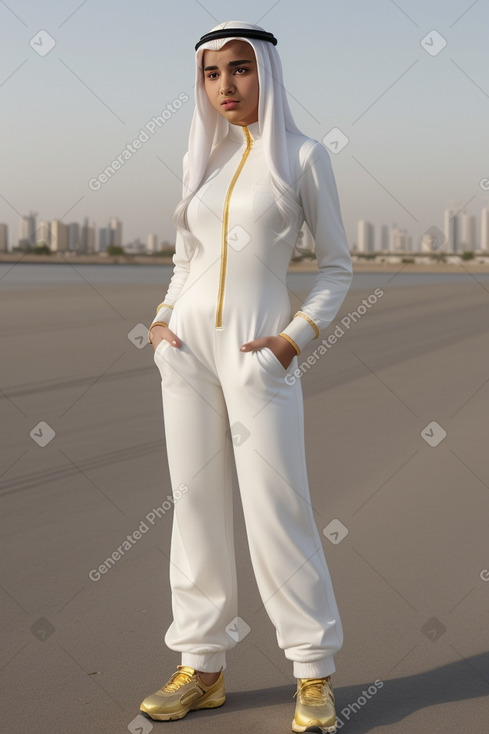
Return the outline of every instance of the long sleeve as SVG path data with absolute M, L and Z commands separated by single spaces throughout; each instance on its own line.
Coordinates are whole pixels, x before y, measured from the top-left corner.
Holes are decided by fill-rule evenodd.
M 172 310 L 188 277 L 190 264 L 186 252 L 183 238 L 178 230 L 176 235 L 175 252 L 172 259 L 174 265 L 173 272 L 167 291 L 162 303 L 158 307 L 156 315 L 151 325 L 158 323 L 164 323 L 168 324 Z M 188 157 L 188 152 L 184 154 L 183 163 L 183 172 L 186 168 Z
M 337 189 L 329 153 L 323 145 L 317 141 L 306 157 L 300 182 L 300 197 L 306 222 L 314 239 L 317 263 L 319 270 L 312 289 L 293 319 L 281 333 L 290 338 L 300 350 L 313 339 L 319 337 L 321 331 L 333 321 L 350 287 L 353 273 L 351 258 L 342 219 Z

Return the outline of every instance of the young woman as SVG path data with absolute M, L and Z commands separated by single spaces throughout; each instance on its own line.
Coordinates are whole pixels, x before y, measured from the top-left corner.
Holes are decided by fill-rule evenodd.
M 293 731 L 336 732 L 336 718 L 331 680 L 335 668 L 333 657 L 343 644 L 343 632 L 326 561 L 311 508 L 305 457 L 302 388 L 293 371 L 298 369 L 298 354 L 333 321 L 350 286 L 352 269 L 330 158 L 324 145 L 304 135 L 294 124 L 286 97 L 275 37 L 259 26 L 232 20 L 214 28 L 196 44 L 196 104 L 183 166 L 183 197 L 174 214 L 177 233 L 173 275 L 163 302 L 158 307 L 148 335 L 161 376 L 163 409 L 170 476 L 175 500 L 171 544 L 170 577 L 174 618 L 164 637 L 168 648 L 181 652 L 181 663 L 166 684 L 142 702 L 141 711 L 155 720 L 181 719 L 191 710 L 221 706 L 226 699 L 223 678 L 227 653 L 248 630 L 238 611 L 233 533 L 232 465 L 235 461 L 251 559 L 262 602 L 276 629 L 278 644 L 292 664 L 297 683 Z M 319 272 L 302 308 L 292 316 L 285 275 L 304 222 L 314 238 Z

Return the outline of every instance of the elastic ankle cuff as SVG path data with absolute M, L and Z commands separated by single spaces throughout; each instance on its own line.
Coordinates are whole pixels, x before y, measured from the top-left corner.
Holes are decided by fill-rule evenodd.
M 197 670 L 208 673 L 212 673 L 219 672 L 226 669 L 225 652 L 221 651 L 215 653 L 203 654 L 182 653 L 181 658 L 181 665 L 192 667 Z
M 293 666 L 293 674 L 295 678 L 317 678 L 329 676 L 334 673 L 336 669 L 333 658 L 332 656 L 315 661 L 309 662 L 300 662 L 294 661 Z

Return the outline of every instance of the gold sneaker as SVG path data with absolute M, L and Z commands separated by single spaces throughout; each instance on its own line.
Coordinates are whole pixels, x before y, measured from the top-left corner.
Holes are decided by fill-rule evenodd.
M 297 690 L 294 694 L 297 698 L 294 718 L 292 724 L 292 732 L 315 732 L 319 734 L 334 734 L 337 730 L 337 721 L 335 709 L 335 701 L 331 681 L 331 676 L 320 678 L 313 678 L 297 679 Z
M 195 669 L 189 666 L 177 665 L 177 670 L 160 690 L 144 699 L 140 706 L 140 711 L 155 720 L 163 721 L 181 719 L 191 710 L 220 707 L 225 701 L 226 697 L 224 683 L 223 671 L 221 669 L 217 681 L 209 686 L 203 683 Z

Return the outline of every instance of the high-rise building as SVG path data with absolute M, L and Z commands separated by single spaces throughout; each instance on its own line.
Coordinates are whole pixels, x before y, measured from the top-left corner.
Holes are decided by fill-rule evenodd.
M 150 253 L 154 253 L 158 251 L 158 241 L 157 235 L 153 234 L 148 234 L 147 239 L 147 252 Z
M 74 252 L 79 252 L 81 245 L 81 237 L 80 224 L 77 222 L 73 222 L 68 224 L 68 250 Z
M 25 216 L 21 219 L 20 226 L 20 235 L 19 239 L 24 242 L 28 242 L 30 246 L 34 247 L 36 244 L 36 227 L 37 213 L 31 212 Z
M 390 230 L 389 235 L 389 252 L 396 253 L 408 252 L 412 250 L 412 239 L 406 229 L 393 225 Z
M 476 217 L 469 214 L 464 210 L 459 216 L 460 222 L 460 249 L 464 251 L 469 251 L 473 252 L 476 248 Z
M 99 230 L 99 244 L 98 248 L 99 252 L 105 252 L 110 244 L 110 227 L 100 227 Z
M 51 226 L 50 247 L 52 252 L 64 252 L 67 250 L 68 242 L 68 228 L 66 224 L 58 220 L 51 220 Z
M 112 217 L 109 222 L 110 234 L 110 245 L 115 246 L 122 247 L 122 222 L 116 217 Z
M 41 220 L 38 225 L 35 233 L 36 239 L 36 246 L 46 245 L 51 248 L 51 225 L 49 221 Z
M 358 220 L 357 227 L 357 252 L 374 252 L 374 228 L 372 224 L 365 220 Z
M 87 235 L 87 253 L 92 254 L 96 252 L 96 236 L 97 226 L 95 221 L 91 221 L 88 228 Z
M 0 251 L 4 252 L 8 252 L 8 225 L 4 223 L 0 223 Z
M 380 250 L 386 252 L 384 251 L 389 251 L 390 247 L 390 243 L 389 228 L 387 225 L 382 225 L 380 233 Z
M 484 252 L 489 252 L 489 207 L 483 207 L 481 214 L 481 230 L 480 249 Z
M 81 228 L 80 247 L 80 252 L 83 254 L 93 254 L 96 250 L 96 225 L 94 221 L 90 223 L 87 217 L 85 217 L 83 224 Z
M 457 252 L 460 248 L 460 224 L 457 211 L 451 206 L 444 211 L 444 232 L 446 239 L 446 245 L 443 249 L 451 253 Z

